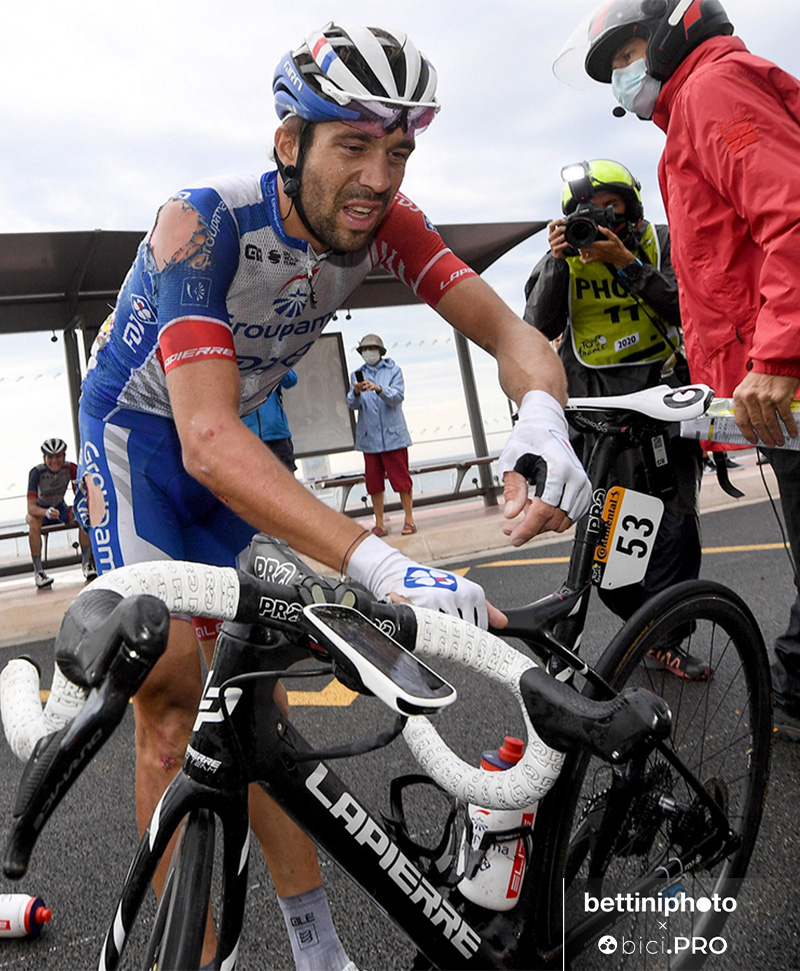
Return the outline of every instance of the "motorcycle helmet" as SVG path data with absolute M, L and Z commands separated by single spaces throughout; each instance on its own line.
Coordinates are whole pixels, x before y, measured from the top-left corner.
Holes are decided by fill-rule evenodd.
M 690 52 L 704 41 L 714 36 L 732 34 L 733 28 L 719 0 L 615 0 L 606 4 L 589 20 L 587 48 L 584 64 L 586 74 L 598 81 L 610 84 L 614 54 L 631 37 L 644 37 L 648 42 L 645 59 L 648 74 L 656 80 L 666 81 Z

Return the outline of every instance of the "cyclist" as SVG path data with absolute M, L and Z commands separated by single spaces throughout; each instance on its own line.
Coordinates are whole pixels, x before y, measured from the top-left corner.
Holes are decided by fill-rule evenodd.
M 29 527 L 29 546 L 33 565 L 36 588 L 49 588 L 54 580 L 44 570 L 41 558 L 43 526 L 76 521 L 71 507 L 65 502 L 64 497 L 67 487 L 75 482 L 78 473 L 76 463 L 65 463 L 67 444 L 60 438 L 48 438 L 41 445 L 43 461 L 32 468 L 29 473 L 26 522 Z M 79 529 L 79 542 L 81 550 L 83 573 L 88 581 L 96 577 L 89 537 L 83 529 Z
M 567 218 L 574 213 L 595 223 L 596 238 L 578 251 L 565 239 L 566 221 L 563 217 L 548 224 L 550 251 L 535 266 L 525 287 L 526 305 L 523 318 L 552 340 L 563 337 L 558 350 L 566 371 L 569 395 L 586 397 L 630 393 L 665 383 L 676 386 L 689 383 L 688 367 L 682 353 L 677 285 L 671 263 L 668 226 L 653 226 L 644 217 L 640 182 L 624 165 L 609 159 L 597 159 L 564 168 L 562 211 Z M 654 550 L 643 583 L 614 590 L 599 590 L 602 600 L 625 620 L 641 606 L 645 599 L 672 584 L 699 576 L 701 553 L 697 499 L 702 457 L 699 443 L 680 438 L 677 422 L 668 443 L 678 492 L 666 501 Z M 645 460 L 640 448 L 624 452 L 605 487 L 617 484 L 647 492 Z M 652 655 L 676 676 L 700 679 L 708 676 L 708 667 L 674 644 L 666 644 Z M 593 442 L 592 436 L 581 436 L 585 459 Z
M 587 479 L 569 446 L 562 407 L 565 396 L 564 372 L 545 340 L 511 312 L 479 277 L 446 248 L 425 215 L 398 191 L 416 139 L 437 113 L 436 72 L 404 34 L 329 24 L 281 58 L 272 83 L 280 124 L 275 137 L 276 172 L 215 180 L 186 187 L 161 207 L 95 344 L 80 406 L 82 449 L 79 473 L 88 493 L 82 508 L 90 523 L 97 563 L 103 570 L 144 559 L 182 558 L 231 565 L 257 530 L 279 535 L 290 545 L 361 582 L 379 598 L 397 592 L 417 603 L 464 613 L 482 623 L 504 621 L 477 585 L 444 572 L 425 570 L 351 520 L 319 503 L 246 428 L 239 416 L 255 409 L 298 361 L 373 266 L 380 264 L 398 276 L 451 323 L 497 358 L 503 390 L 520 405 L 520 416 L 503 457 L 508 516 L 525 515 L 506 529 L 517 545 L 544 529 L 562 530 L 586 509 L 591 494 Z M 143 827 L 184 752 L 202 689 L 197 644 L 185 617 L 173 623 L 167 652 L 135 698 L 138 818 Z M 309 913 L 308 895 L 321 892 L 315 848 L 259 789 L 252 802 L 252 825 L 261 841 L 290 929 Z M 528 482 L 513 469 L 521 455 L 537 455 L 544 475 L 541 498 L 528 496 Z M 330 959 L 324 966 L 341 967 L 345 957 L 333 933 Z M 298 967 L 313 957 L 292 940 Z M 314 913 L 326 911 L 324 901 L 314 897 Z
M 711 385 L 719 397 L 734 397 L 737 424 L 749 442 L 763 442 L 778 479 L 797 583 L 800 577 L 800 452 L 772 449 L 785 441 L 776 417 L 780 416 L 791 437 L 798 433 L 790 408 L 800 380 L 800 316 L 796 267 L 800 252 L 800 203 L 795 192 L 785 191 L 800 175 L 800 82 L 772 63 L 752 55 L 737 36 L 719 0 L 686 4 L 671 0 L 615 0 L 590 17 L 579 54 L 587 74 L 611 85 L 620 104 L 643 118 L 651 118 L 667 135 L 658 173 L 670 225 L 688 358 L 693 378 Z M 777 662 L 772 669 L 775 692 L 775 720 L 778 736 L 800 742 L 800 592 L 793 605 L 788 630 L 775 643 Z

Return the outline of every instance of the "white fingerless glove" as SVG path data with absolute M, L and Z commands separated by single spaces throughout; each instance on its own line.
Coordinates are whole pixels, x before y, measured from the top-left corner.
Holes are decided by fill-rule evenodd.
M 347 575 L 370 590 L 377 600 L 387 600 L 392 592 L 405 598 L 415 605 L 459 616 L 476 626 L 487 629 L 488 621 L 485 593 L 479 585 L 458 575 L 418 564 L 375 536 L 368 536 L 357 547 L 351 556 L 347 568 Z
M 549 393 L 538 390 L 526 392 L 519 409 L 519 418 L 498 461 L 498 470 L 501 480 L 508 471 L 519 471 L 536 489 L 536 496 L 549 505 L 561 508 L 574 523 L 589 507 L 592 495 L 592 487 L 581 464 L 570 443 L 567 423 L 561 406 Z

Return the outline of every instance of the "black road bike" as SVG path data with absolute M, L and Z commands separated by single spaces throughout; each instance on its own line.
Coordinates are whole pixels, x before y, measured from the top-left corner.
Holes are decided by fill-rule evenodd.
M 317 576 L 280 541 L 256 536 L 244 571 L 173 562 L 136 564 L 105 575 L 80 594 L 65 616 L 56 644 L 57 666 L 87 694 L 84 707 L 69 725 L 39 740 L 20 783 L 4 864 L 7 877 L 23 875 L 36 838 L 64 794 L 118 724 L 130 699 L 165 648 L 170 611 L 224 620 L 183 767 L 161 799 L 131 866 L 99 959 L 101 969 L 117 967 L 156 866 L 176 831 L 182 830 L 141 967 L 198 968 L 209 902 L 216 845 L 222 888 L 213 908 L 218 946 L 214 968 L 234 968 L 243 921 L 249 841 L 247 785 L 258 781 L 418 948 L 417 968 L 521 968 L 698 967 L 715 954 L 752 854 L 766 797 L 771 740 L 770 678 L 765 648 L 755 619 L 743 600 L 721 584 L 701 581 L 678 584 L 651 599 L 624 625 L 592 666 L 578 652 L 590 594 L 613 544 L 623 556 L 638 557 L 649 531 L 645 516 L 608 519 L 609 498 L 599 489 L 592 509 L 577 526 L 566 581 L 558 591 L 526 606 L 507 610 L 510 626 L 502 632 L 483 632 L 457 618 L 405 605 L 378 604 L 345 583 Z M 504 773 L 486 773 L 463 762 L 434 729 L 436 712 L 454 702 L 454 691 L 435 669 L 446 659 L 505 685 L 520 709 L 529 736 L 523 761 Z M 380 738 L 327 751 L 312 747 L 272 700 L 277 678 L 332 674 L 352 689 L 375 697 L 392 710 L 396 721 Z M 634 445 L 657 445 L 670 421 L 699 414 L 707 403 L 708 389 L 694 387 L 570 403 L 569 420 L 598 438 L 588 469 L 593 482 L 602 482 L 615 457 Z M 390 812 L 376 814 L 330 765 L 388 743 L 402 732 L 422 771 L 390 780 Z M 493 844 L 523 839 L 528 863 L 516 908 L 491 912 L 466 900 L 457 889 L 462 876 L 475 873 Z M 468 837 L 467 803 L 503 810 L 538 803 L 535 824 L 491 834 L 459 865 L 459 845 Z M 450 801 L 440 840 L 424 845 L 412 836 L 404 796 L 418 785 L 443 791 Z M 708 677 L 701 681 L 682 680 L 652 661 L 651 651 L 678 644 L 707 665 Z M 656 954 L 648 948 L 668 917 L 670 942 Z M 648 943 L 634 953 L 619 946 L 622 941 Z

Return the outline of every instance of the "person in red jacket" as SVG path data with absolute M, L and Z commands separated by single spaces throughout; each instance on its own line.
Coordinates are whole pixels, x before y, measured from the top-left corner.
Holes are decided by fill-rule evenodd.
M 800 379 L 800 205 L 800 81 L 771 63 L 752 54 L 737 36 L 719 0 L 612 0 L 589 20 L 584 37 L 584 69 L 593 79 L 610 84 L 620 105 L 643 119 L 651 118 L 667 135 L 659 170 L 660 187 L 669 222 L 687 354 L 693 381 L 709 383 L 718 397 L 733 397 L 737 424 L 749 442 L 765 446 L 778 480 L 797 579 L 800 574 L 800 452 L 775 449 L 785 442 L 778 415 L 790 437 L 798 434 L 790 408 Z M 777 661 L 773 666 L 777 736 L 800 742 L 800 595 L 793 605 L 788 630 L 775 644 Z

